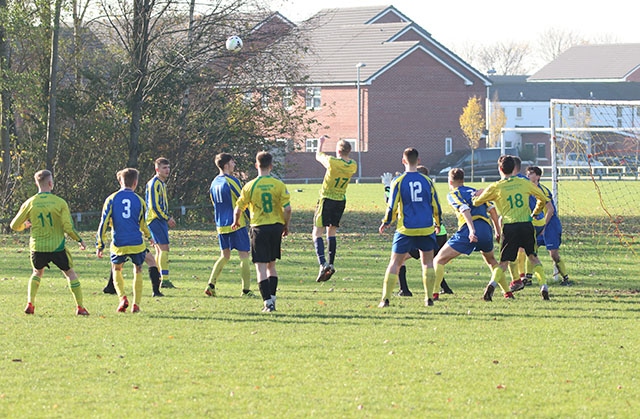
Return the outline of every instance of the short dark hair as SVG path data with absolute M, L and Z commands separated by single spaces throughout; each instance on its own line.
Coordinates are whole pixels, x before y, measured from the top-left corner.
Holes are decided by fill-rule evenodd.
M 257 153 L 256 157 L 256 161 L 261 169 L 265 169 L 272 165 L 273 158 L 271 154 L 269 152 L 265 151 L 261 151 Z
M 518 170 L 518 173 L 521 169 L 521 165 L 522 161 L 519 156 L 512 156 L 514 160 L 515 166 L 514 168 Z
M 540 167 L 536 166 L 530 166 L 526 168 L 526 172 L 529 173 L 531 172 L 536 174 L 538 176 L 542 176 L 542 170 Z
M 168 159 L 164 157 L 160 157 L 156 159 L 154 163 L 155 167 L 157 168 L 163 165 L 170 165 L 170 163 Z
M 416 167 L 417 171 L 427 176 L 429 175 L 429 170 L 426 166 L 422 165 L 420 165 Z
M 221 170 L 223 170 L 224 166 L 228 163 L 233 159 L 232 155 L 228 153 L 220 153 L 215 156 L 215 163 L 217 167 Z
M 461 168 L 453 168 L 449 171 L 448 175 L 449 179 L 453 181 L 464 181 L 464 178 L 465 174 L 463 169 Z
M 502 172 L 507 175 L 511 174 L 514 171 L 515 167 L 515 162 L 513 156 L 509 155 L 504 155 L 506 156 L 501 156 L 499 160 L 499 166 Z
M 138 179 L 139 173 L 137 169 L 133 168 L 126 168 L 117 172 L 116 176 L 118 180 L 123 182 L 125 187 L 132 188 Z
M 403 155 L 404 157 L 410 165 L 415 165 L 418 161 L 419 154 L 417 150 L 418 149 L 416 149 L 412 147 L 409 147 L 404 150 Z

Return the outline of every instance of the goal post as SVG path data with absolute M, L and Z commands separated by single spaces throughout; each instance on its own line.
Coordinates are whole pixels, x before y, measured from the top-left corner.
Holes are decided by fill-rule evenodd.
M 603 242 L 614 236 L 635 254 L 634 246 L 639 233 L 637 224 L 640 219 L 640 203 L 638 199 L 640 192 L 639 172 L 640 164 L 640 101 L 580 100 L 565 100 L 551 99 L 550 104 L 550 154 L 552 190 L 556 201 L 563 196 L 563 187 L 577 189 L 580 184 L 572 180 L 587 180 L 591 186 L 580 199 L 585 200 L 590 207 L 585 214 L 572 213 L 572 207 L 583 208 L 585 203 L 556 202 L 559 212 L 568 214 L 579 222 L 584 217 L 584 225 L 589 225 L 588 234 L 600 235 Z

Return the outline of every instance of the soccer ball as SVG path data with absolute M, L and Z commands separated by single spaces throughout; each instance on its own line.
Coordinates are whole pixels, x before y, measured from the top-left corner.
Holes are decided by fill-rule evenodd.
M 243 45 L 243 41 L 242 40 L 239 36 L 234 35 L 227 38 L 226 43 L 226 49 L 233 52 L 238 52 L 242 49 Z

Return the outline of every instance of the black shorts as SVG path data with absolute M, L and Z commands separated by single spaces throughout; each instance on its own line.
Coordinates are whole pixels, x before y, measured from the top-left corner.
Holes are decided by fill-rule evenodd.
M 281 224 L 273 224 L 269 225 L 252 226 L 250 231 L 252 263 L 269 263 L 281 258 L 281 249 L 282 235 L 284 226 Z
M 46 267 L 50 269 L 49 263 L 52 263 L 64 272 L 65 272 L 72 268 L 73 264 L 71 256 L 67 250 L 55 252 L 31 252 L 31 264 L 34 269 L 40 270 Z
M 318 201 L 314 217 L 314 226 L 320 228 L 330 226 L 339 227 L 340 222 L 346 206 L 346 201 L 344 200 L 339 201 L 326 198 L 324 198 Z
M 501 247 L 500 262 L 508 261 L 511 262 L 516 260 L 519 248 L 523 248 L 526 254 L 526 255 L 535 254 L 535 245 L 536 241 L 535 230 L 531 222 L 522 222 L 520 223 L 506 224 L 503 226 Z

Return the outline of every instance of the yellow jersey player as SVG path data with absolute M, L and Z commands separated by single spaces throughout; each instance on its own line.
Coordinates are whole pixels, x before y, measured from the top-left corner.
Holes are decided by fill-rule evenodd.
M 276 310 L 276 295 L 278 283 L 278 276 L 276 268 L 276 260 L 281 258 L 281 238 L 288 235 L 291 216 L 290 196 L 285 184 L 271 175 L 273 158 L 270 153 L 263 151 L 257 154 L 255 165 L 258 171 L 258 176 L 243 187 L 235 208 L 232 229 L 236 230 L 241 227 L 245 210 L 249 209 L 250 217 L 252 262 L 255 264 L 258 284 L 263 301 L 263 312 L 271 312 Z
M 336 255 L 337 243 L 336 236 L 339 225 L 346 206 L 346 191 L 351 178 L 357 172 L 357 164 L 354 160 L 349 158 L 351 147 L 350 143 L 344 140 L 338 141 L 336 145 L 336 157 L 325 154 L 322 150 L 324 143 L 328 137 L 324 135 L 319 138 L 316 158 L 326 169 L 320 193 L 320 197 L 315 211 L 312 235 L 317 258 L 320 266 L 317 282 L 328 281 L 335 272 L 334 264 Z M 325 255 L 325 246 L 323 234 L 326 230 L 329 261 Z
M 498 162 L 501 179 L 490 186 L 473 198 L 472 203 L 475 207 L 493 201 L 502 219 L 501 244 L 500 260 L 498 266 L 493 269 L 491 279 L 485 290 L 483 297 L 485 301 L 491 301 L 495 288 L 498 284 L 504 293 L 511 292 L 506 279 L 505 272 L 510 262 L 514 262 L 517 257 L 519 248 L 523 248 L 525 253 L 534 267 L 534 272 L 541 286 L 541 295 L 544 300 L 549 300 L 548 289 L 542 266 L 535 252 L 535 232 L 531 218 L 541 212 L 547 201 L 546 197 L 539 188 L 526 179 L 512 175 L 515 167 L 515 162 L 512 156 L 501 156 Z M 537 203 L 532 213 L 529 205 L 530 196 L 535 196 Z
M 83 297 L 81 285 L 77 275 L 73 268 L 73 263 L 71 255 L 65 245 L 65 233 L 71 238 L 79 243 L 81 250 L 85 249 L 84 243 L 74 228 L 68 205 L 63 199 L 53 194 L 54 181 L 52 173 L 48 170 L 42 170 L 35 173 L 34 178 L 39 192 L 23 203 L 19 211 L 10 223 L 10 227 L 16 231 L 22 231 L 31 228 L 30 246 L 32 273 L 28 286 L 28 301 L 25 310 L 25 314 L 35 314 L 35 298 L 46 267 L 52 262 L 62 271 L 66 278 L 76 303 L 76 315 L 90 315 L 83 305 Z

